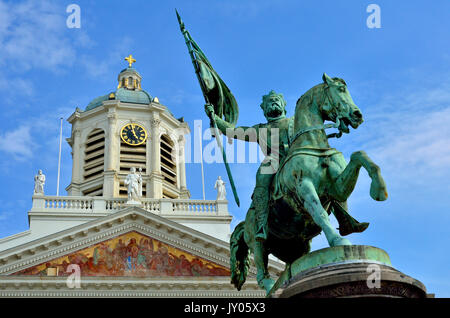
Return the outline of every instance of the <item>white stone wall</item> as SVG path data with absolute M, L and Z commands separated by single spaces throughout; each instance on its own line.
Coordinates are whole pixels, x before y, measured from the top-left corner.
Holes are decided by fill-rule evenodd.
M 95 197 L 53 196 L 45 196 L 35 195 L 33 199 L 33 205 L 29 213 L 30 230 L 23 233 L 0 239 L 0 251 L 43 237 L 95 220 L 117 213 L 126 208 L 126 199 Z M 230 235 L 230 225 L 232 218 L 228 211 L 227 201 L 201 200 L 180 199 L 176 200 L 168 199 L 143 199 L 140 208 L 146 211 L 160 216 L 221 240 L 228 242 Z

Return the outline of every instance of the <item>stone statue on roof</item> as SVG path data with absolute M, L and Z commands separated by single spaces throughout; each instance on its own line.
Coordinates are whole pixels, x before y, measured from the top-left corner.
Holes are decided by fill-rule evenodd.
M 34 178 L 35 183 L 34 188 L 34 194 L 37 195 L 44 195 L 44 190 L 45 180 L 46 180 L 45 176 L 42 172 L 39 168 L 38 173 Z
M 226 200 L 226 194 L 225 183 L 221 178 L 221 176 L 218 176 L 218 178 L 215 183 L 214 189 L 217 189 L 217 196 L 216 200 Z

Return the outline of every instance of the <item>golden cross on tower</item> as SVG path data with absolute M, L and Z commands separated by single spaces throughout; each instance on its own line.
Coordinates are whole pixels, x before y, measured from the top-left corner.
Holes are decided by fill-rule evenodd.
M 129 64 L 130 69 L 131 68 L 133 63 L 137 61 L 132 57 L 131 53 L 129 56 L 124 59 L 127 60 Z

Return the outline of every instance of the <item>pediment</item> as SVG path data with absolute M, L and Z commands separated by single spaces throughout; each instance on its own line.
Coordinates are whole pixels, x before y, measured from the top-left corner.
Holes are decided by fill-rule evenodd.
M 15 247 L 1 252 L 0 257 L 0 275 L 43 275 L 54 274 L 56 270 L 63 275 L 65 268 L 69 264 L 76 264 L 80 265 L 82 275 L 89 276 L 142 276 L 146 277 L 157 276 L 229 276 L 229 244 L 225 242 L 170 220 L 166 219 L 137 207 L 130 207 L 112 214 L 83 224 Z
M 73 270 L 70 266 L 77 265 L 82 276 L 154 277 L 179 276 L 195 277 L 206 276 L 229 276 L 230 272 L 228 268 L 200 257 L 151 237 L 135 231 L 131 231 L 106 240 L 83 249 L 19 271 L 11 275 L 56 276 L 69 276 Z

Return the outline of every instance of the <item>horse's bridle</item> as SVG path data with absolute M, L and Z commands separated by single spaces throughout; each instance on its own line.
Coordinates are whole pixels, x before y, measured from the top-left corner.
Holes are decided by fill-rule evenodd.
M 297 138 L 303 134 L 311 131 L 318 130 L 323 130 L 332 128 L 336 128 L 339 129 L 340 123 L 340 119 L 337 115 L 336 118 L 336 122 L 333 124 L 324 124 L 316 126 L 304 128 L 304 129 L 298 131 L 290 141 L 290 145 L 292 145 Z M 340 129 L 338 133 L 334 133 L 327 135 L 327 138 L 339 138 L 342 136 L 342 132 Z M 328 85 L 325 89 L 325 95 L 330 105 L 332 105 L 332 101 L 329 96 L 327 92 L 329 88 L 329 86 Z

